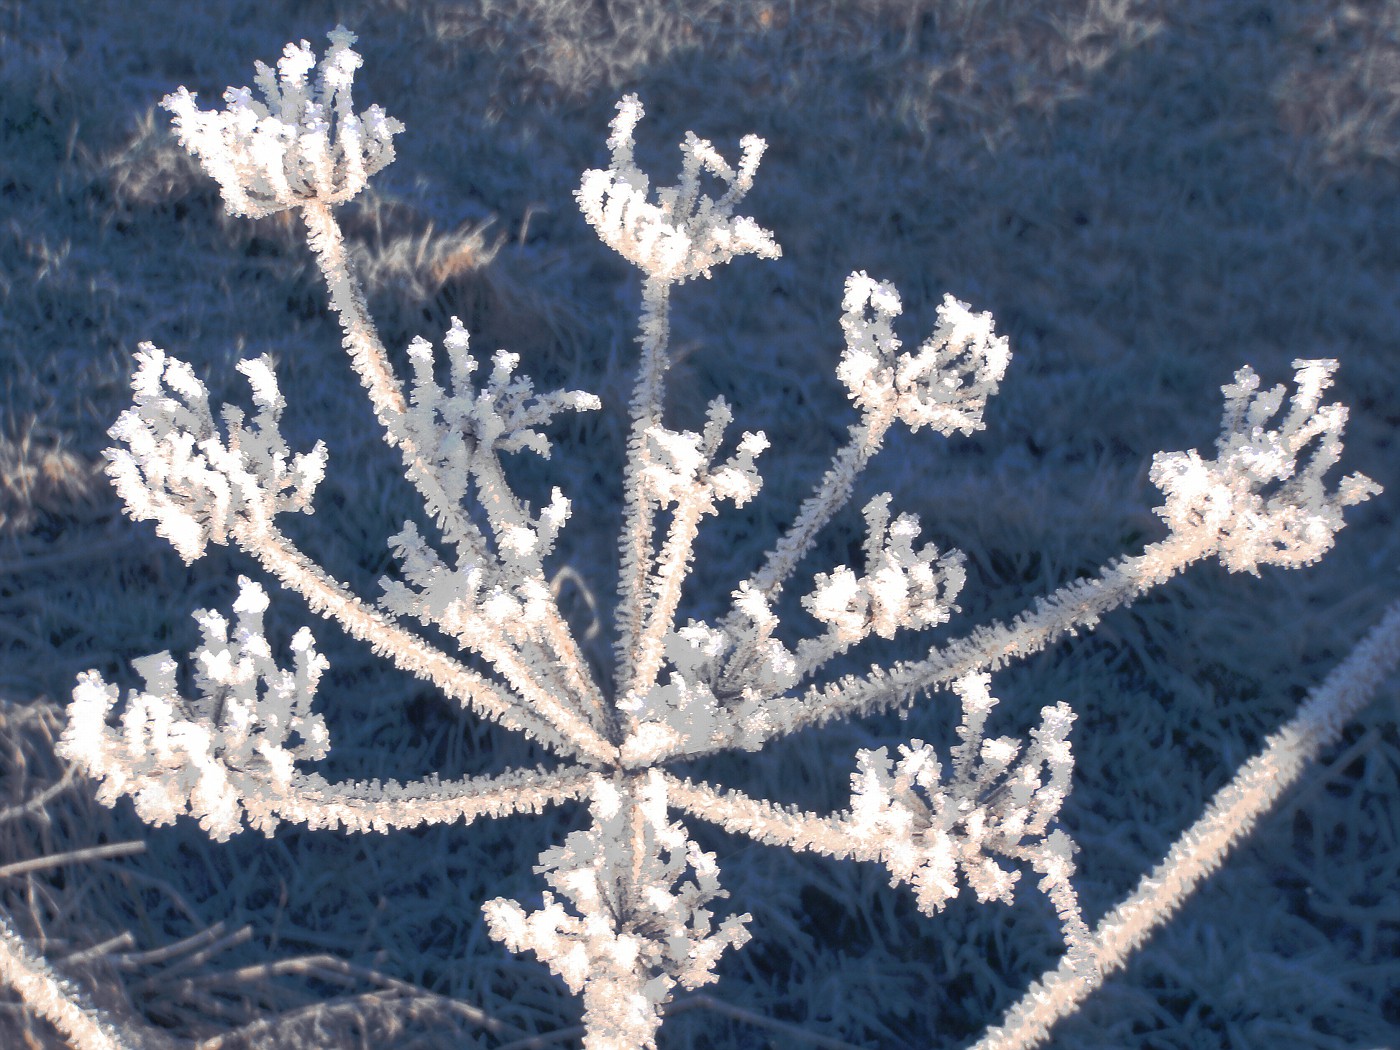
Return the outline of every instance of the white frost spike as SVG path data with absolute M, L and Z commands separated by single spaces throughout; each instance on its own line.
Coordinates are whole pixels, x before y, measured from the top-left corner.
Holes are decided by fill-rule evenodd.
M 772 259 L 782 254 L 770 231 L 760 228 L 750 217 L 733 217 L 733 209 L 748 192 L 766 143 L 752 134 L 741 139 L 742 157 L 737 170 L 729 167 L 709 142 L 688 134 L 681 148 L 684 163 L 678 185 L 658 191 L 656 203 L 648 201 L 649 179 L 635 164 L 633 130 L 645 111 L 635 94 L 620 100 L 608 144 L 612 152 L 611 168 L 585 171 L 576 197 L 583 215 L 604 242 L 655 279 L 667 284 L 680 283 L 702 274 L 709 278 L 712 268 L 744 253 Z M 701 170 L 708 171 L 728 185 L 728 191 L 716 200 L 699 193 Z
M 673 431 L 659 425 L 648 428 L 646 436 L 651 452 L 648 464 L 643 470 L 650 495 L 664 507 L 681 501 L 687 494 L 703 496 L 702 502 L 712 512 L 714 501 L 726 499 L 741 507 L 761 490 L 761 479 L 756 470 L 755 458 L 770 446 L 764 433 L 745 432 L 741 437 L 734 455 L 716 468 L 711 464 L 726 425 L 732 418 L 724 399 L 716 399 L 709 407 L 707 425 L 703 434 Z
M 1381 489 L 1365 475 L 1353 474 L 1342 479 L 1333 493 L 1327 492 L 1323 476 L 1338 459 L 1348 410 L 1340 404 L 1319 405 L 1337 364 L 1335 360 L 1294 360 L 1297 387 L 1286 416 L 1269 429 L 1287 393 L 1283 384 L 1260 393 L 1258 376 L 1247 366 L 1236 372 L 1236 382 L 1222 387 L 1227 401 L 1215 461 L 1205 461 L 1196 450 L 1155 455 L 1150 479 L 1165 493 L 1166 503 L 1156 512 L 1177 532 L 1204 532 L 1229 570 L 1255 572 L 1261 563 L 1294 567 L 1314 562 L 1333 546 L 1335 534 L 1344 526 L 1342 510 L 1378 494 Z
M 716 498 L 730 500 L 737 506 L 742 506 L 757 495 L 761 487 L 761 480 L 754 463 L 755 458 L 769 447 L 769 442 L 762 432 L 745 432 L 738 445 L 736 455 L 711 473 L 710 482 Z
M 351 91 L 354 73 L 362 58 L 350 47 L 357 38 L 341 25 L 328 34 L 331 44 L 320 65 L 315 85 L 307 85 L 307 75 L 316 63 L 309 43 L 288 44 L 275 70 L 258 61 L 256 83 L 265 101 L 257 101 L 247 87 L 226 89 L 224 111 L 203 111 L 195 105 L 196 94 L 182 87 L 162 100 L 162 106 L 172 114 L 181 145 L 198 157 L 206 172 L 218 182 L 229 214 L 259 217 L 312 201 L 334 205 L 351 199 L 365 187 L 368 178 L 394 161 L 393 138 L 404 126 L 375 105 L 357 116 L 352 109 Z
M 944 435 L 969 434 L 983 428 L 982 417 L 988 397 L 996 391 L 1011 358 L 1008 340 L 995 335 L 991 313 L 973 314 L 967 305 L 947 294 L 937 309 L 938 326 L 915 354 L 898 354 L 901 344 L 893 331 L 893 320 L 903 310 L 899 295 L 890 282 L 876 282 L 863 271 L 851 274 L 846 283 L 841 322 L 847 345 L 837 372 L 854 402 L 867 415 L 890 410 L 914 432 L 927 425 Z
M 664 507 L 677 502 L 684 493 L 694 490 L 705 462 L 701 435 L 689 431 L 679 432 L 658 425 L 647 429 L 646 436 L 653 450 L 648 466 L 644 468 L 649 493 Z

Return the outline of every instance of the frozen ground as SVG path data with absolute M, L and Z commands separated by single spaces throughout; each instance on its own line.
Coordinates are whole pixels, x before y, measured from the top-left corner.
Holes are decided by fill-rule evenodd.
M 227 604 L 249 562 L 218 552 L 188 570 L 150 528 L 126 521 L 96 468 L 109 424 L 127 401 L 131 351 L 146 338 L 192 362 L 220 401 L 245 396 L 236 360 L 268 351 L 278 359 L 293 446 L 328 439 L 332 471 L 303 533 L 318 556 L 367 594 L 385 565 L 385 539 L 415 508 L 347 371 L 309 254 L 288 224 L 224 219 L 213 187 L 177 149 L 155 102 L 180 83 L 211 101 L 294 38 L 320 44 L 338 21 L 360 33 L 357 95 L 405 121 L 398 160 L 346 216 L 390 348 L 464 318 L 479 351 L 510 347 L 541 382 L 597 391 L 606 409 L 524 487 L 560 483 L 576 503 L 558 560 L 580 624 L 613 593 L 621 443 L 638 290 L 631 272 L 595 239 L 570 199 L 580 170 L 600 163 L 613 103 L 635 90 L 649 109 L 639 133 L 643 166 L 670 173 L 686 128 L 728 151 L 749 131 L 770 143 L 748 209 L 785 247 L 781 263 L 742 261 L 677 295 L 678 389 L 730 397 L 742 426 L 773 438 L 763 500 L 701 540 L 712 589 L 687 599 L 704 616 L 768 545 L 853 418 L 834 376 L 842 279 L 855 268 L 898 284 L 907 341 L 921 340 L 945 291 L 995 315 L 1016 356 L 981 436 L 895 442 L 871 481 L 972 561 L 961 626 L 1016 612 L 1042 593 L 1160 535 L 1146 469 L 1154 450 L 1209 446 L 1217 430 L 1220 385 L 1244 362 L 1277 383 L 1294 357 L 1339 357 L 1336 397 L 1353 409 L 1343 468 L 1367 472 L 1389 492 L 1354 511 L 1336 549 L 1314 568 L 1253 578 L 1200 568 L 1082 638 L 998 678 L 999 716 L 1019 727 L 1057 698 L 1075 706 L 1078 769 L 1064 818 L 1081 845 L 1079 892 L 1089 918 L 1115 902 L 1369 624 L 1396 589 L 1400 372 L 1400 18 L 1393 4 L 1245 0 L 727 3 L 654 0 L 200 4 L 0 0 L 0 808 L 0 846 L 0 905 L 35 947 L 152 1042 L 229 1046 L 503 1047 L 515 1037 L 481 1031 L 477 1018 L 571 1046 L 578 1005 L 542 967 L 485 939 L 480 902 L 539 888 L 530 867 L 579 813 L 374 838 L 296 832 L 213 845 L 193 825 L 153 830 L 65 778 L 51 743 L 76 672 L 89 667 L 130 685 L 129 658 L 195 642 L 194 608 Z M 1173 922 L 1054 1035 L 1053 1047 L 1371 1047 L 1400 1045 L 1400 753 L 1393 686 Z M 1057 923 L 1034 893 L 1017 908 L 961 906 L 931 921 L 862 865 L 818 862 L 711 833 L 736 910 L 753 912 L 756 941 L 724 962 L 711 1004 L 680 1011 L 662 1030 L 663 1047 L 956 1047 L 977 1036 L 1054 957 Z M 321 625 L 337 776 L 460 775 L 520 762 L 525 745 L 453 711 Z M 940 695 L 910 717 L 814 731 L 708 774 L 805 808 L 838 804 L 854 749 L 911 736 L 946 742 L 956 720 Z M 58 1046 L 53 1032 L 0 1002 L 0 1045 Z M 275 592 L 270 626 L 288 636 L 305 613 Z M 854 513 L 812 565 L 846 560 Z M 111 855 L 13 866 L 108 843 Z

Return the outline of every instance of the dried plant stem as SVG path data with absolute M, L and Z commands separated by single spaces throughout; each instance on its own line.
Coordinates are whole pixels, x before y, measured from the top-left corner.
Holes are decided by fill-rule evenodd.
M 146 848 L 145 840 L 133 840 L 119 843 L 110 843 L 54 854 L 48 854 L 0 866 L 0 878 L 14 877 L 18 875 L 68 864 L 132 855 L 144 852 Z
M 670 291 L 668 283 L 649 277 L 644 285 L 640 333 L 637 339 L 642 354 L 630 406 L 632 426 L 628 441 L 628 461 L 624 484 L 624 533 L 621 541 L 622 557 L 618 590 L 619 597 L 617 650 L 625 677 L 618 683 L 624 695 L 635 685 L 630 660 L 633 645 L 643 632 L 646 615 L 646 570 L 652 559 L 654 498 L 647 490 L 641 469 L 646 460 L 646 431 L 660 421 L 668 360 Z
M 990 1029 L 971 1050 L 1024 1050 L 1045 1041 L 1054 1022 L 1073 1013 L 1107 974 L 1121 968 L 1132 951 L 1179 909 L 1183 902 L 1299 778 L 1320 752 L 1339 738 L 1342 727 L 1363 708 L 1387 676 L 1400 664 L 1400 603 L 1394 603 L 1380 621 L 1310 695 L 1296 716 L 1270 738 L 1262 752 L 1245 764 L 1212 801 L 1201 818 L 1181 836 L 1161 864 L 1141 880 L 1137 889 L 1099 922 L 1090 944 L 1101 976 L 1088 982 L 1064 963 L 1043 975 L 1007 1013 L 1004 1025 Z
M 866 676 L 846 678 L 807 691 L 801 708 L 780 731 L 789 732 L 841 718 L 867 714 L 905 703 L 921 692 L 946 687 L 967 674 L 997 669 L 1040 650 L 1067 635 L 1092 628 L 1105 613 L 1124 605 L 1217 551 L 1216 539 L 1206 528 L 1175 533 L 1145 548 L 1142 554 L 1106 566 L 1097 577 L 1077 579 L 1044 598 L 1011 621 L 983 626 L 934 650 L 923 660 L 896 664 L 888 670 L 876 669 Z M 738 725 L 731 730 L 731 738 L 699 753 L 724 750 L 746 735 L 745 745 L 752 747 L 761 742 L 751 729 Z
M 91 1007 L 84 1003 L 80 993 L 55 975 L 43 960 L 31 951 L 10 925 L 5 916 L 0 916 L 0 980 L 15 990 L 28 1007 L 54 1025 L 76 1050 L 123 1050 L 126 1046 L 112 1026 Z
M 269 523 L 241 539 L 246 549 L 287 586 L 302 595 L 314 612 L 335 620 L 354 637 L 380 646 L 399 666 L 432 683 L 463 704 L 507 726 L 542 736 L 542 732 L 531 725 L 543 721 L 570 734 L 565 739 L 589 758 L 608 760 L 616 750 L 579 716 L 535 684 L 525 668 L 512 684 L 521 687 L 534 706 L 531 710 L 484 678 L 400 627 L 324 574 Z M 503 647 L 482 654 L 489 660 L 496 658 L 515 670 L 515 658 Z
M 390 442 L 401 450 L 408 476 L 425 500 L 425 504 L 451 544 L 464 546 L 478 558 L 487 559 L 485 537 L 443 485 L 437 471 L 403 423 L 409 411 L 401 385 L 393 371 L 384 346 L 366 308 L 364 295 L 354 274 L 341 230 L 328 204 L 310 200 L 301 208 L 310 244 L 326 282 L 333 307 L 341 323 L 346 349 Z M 546 626 L 551 639 L 569 638 L 568 628 L 552 597 L 543 603 Z M 586 666 L 577 650 L 570 647 L 564 655 L 572 666 Z M 586 695 L 595 711 L 600 705 L 596 687 L 590 684 Z

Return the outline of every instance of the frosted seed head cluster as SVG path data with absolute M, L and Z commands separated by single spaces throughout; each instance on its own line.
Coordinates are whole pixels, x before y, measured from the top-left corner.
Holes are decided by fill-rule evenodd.
M 331 45 L 318 67 L 309 43 L 288 44 L 275 70 L 261 62 L 256 63 L 259 101 L 247 86 L 225 90 L 223 111 L 199 110 L 195 94 L 182 87 L 162 100 L 162 106 L 170 112 L 181 144 L 198 157 L 208 173 L 220 184 L 228 213 L 257 218 L 313 200 L 332 205 L 350 200 L 364 188 L 369 178 L 394 160 L 393 136 L 403 131 L 403 125 L 376 105 L 357 115 L 352 108 L 353 77 L 363 60 L 351 47 L 357 37 L 340 26 L 329 34 Z M 314 67 L 315 81 L 307 79 Z
M 1154 456 L 1151 478 L 1168 498 L 1157 513 L 1176 530 L 1212 534 L 1221 560 L 1229 570 L 1256 573 L 1261 563 L 1293 567 L 1314 563 L 1333 546 L 1335 534 L 1343 525 L 1342 509 L 1362 502 L 1382 491 L 1372 480 L 1361 474 L 1346 475 L 1330 493 L 1324 476 L 1339 459 L 1347 411 L 1341 404 L 1320 405 L 1337 365 L 1335 360 L 1294 360 L 1298 390 L 1291 397 L 1287 415 L 1277 420 L 1288 390 L 1281 384 L 1261 393 L 1258 376 L 1246 365 L 1235 374 L 1235 382 L 1221 387 L 1227 401 L 1215 461 L 1205 461 L 1196 450 Z
M 938 326 L 915 354 L 899 354 L 901 344 L 892 327 L 903 308 L 899 294 L 891 283 L 875 281 L 862 271 L 851 275 L 846 281 L 841 324 L 847 345 L 837 372 L 851 399 L 869 418 L 880 419 L 891 413 L 914 431 L 928 425 L 945 436 L 956 432 L 967 435 L 983 428 L 982 417 L 987 398 L 995 393 L 1011 358 L 1007 338 L 996 336 L 991 313 L 976 314 L 949 294 L 937 308 Z
M 255 414 L 226 405 L 217 416 L 191 367 L 147 343 L 136 352 L 132 404 L 111 429 L 110 474 L 131 518 L 151 521 L 188 562 L 213 543 L 238 545 L 308 608 L 468 709 L 553 750 L 557 765 L 455 781 L 330 783 L 310 768 L 332 746 L 314 699 L 326 665 L 307 627 L 290 639 L 290 667 L 281 667 L 262 628 L 267 592 L 241 577 L 233 624 L 212 610 L 196 613 L 203 641 L 192 655 L 194 695 L 184 696 L 169 652 L 135 662 L 145 687 L 128 691 L 116 724 L 108 724 L 120 692 L 92 670 L 78 680 L 59 750 L 96 780 L 104 803 L 130 796 L 142 818 L 159 825 L 187 813 L 219 840 L 246 826 L 271 834 L 282 822 L 374 832 L 587 803 L 589 822 L 539 858 L 549 889 L 535 909 L 501 898 L 484 906 L 489 934 L 512 951 L 533 952 L 583 998 L 587 1049 L 652 1047 L 671 991 L 712 982 L 719 957 L 749 940 L 748 914 L 717 918 L 710 907 L 725 897 L 715 857 L 699 849 L 686 822 L 706 821 L 764 843 L 878 864 L 931 915 L 967 886 L 980 901 L 1009 901 L 1029 869 L 1059 917 L 1075 982 L 1092 981 L 1100 945 L 1091 946 L 1072 884 L 1075 845 L 1058 818 L 1072 781 L 1071 705 L 1055 697 L 1025 735 L 988 735 L 996 706 L 988 673 L 1078 631 L 1201 559 L 1218 556 L 1232 569 L 1309 563 L 1330 548 L 1346 509 L 1380 490 L 1358 474 L 1330 489 L 1324 477 L 1340 456 L 1345 409 L 1320 403 L 1336 362 L 1298 360 L 1293 397 L 1281 385 L 1263 393 L 1247 367 L 1229 387 L 1216 458 L 1164 452 L 1153 461 L 1168 535 L 1089 578 L 1068 583 L 1010 622 L 915 644 L 920 657 L 853 675 L 839 658 L 872 637 L 894 639 L 945 625 L 967 585 L 966 557 L 923 541 L 919 518 L 892 510 L 888 493 L 868 500 L 862 564 L 835 566 L 798 581 L 806 620 L 783 629 L 778 601 L 896 422 L 944 435 L 977 431 L 1011 357 L 990 316 L 946 295 L 932 334 L 910 354 L 894 330 L 903 306 L 895 287 L 858 271 L 847 278 L 833 362 L 856 410 L 844 444 L 747 579 L 718 581 L 731 607 L 713 623 L 682 618 L 683 589 L 695 580 L 695 540 L 707 518 L 755 498 L 768 441 L 759 431 L 729 438 L 730 406 L 716 399 L 699 434 L 665 425 L 670 296 L 676 287 L 742 255 L 776 258 L 774 235 L 734 210 L 751 188 L 764 143 L 747 136 L 734 168 L 706 141 L 686 135 L 680 182 L 654 195 L 632 152 L 641 102 L 623 98 L 610 133 L 611 166 L 586 172 L 576 198 L 587 222 L 644 274 L 637 381 L 628 407 L 614 676 L 598 676 L 558 606 L 547 564 L 571 509 L 561 488 L 535 509 L 508 484 L 502 457 L 525 451 L 548 456 L 553 418 L 602 406 L 584 391 L 537 392 L 510 351 L 497 351 L 485 376 L 456 317 L 437 350 L 425 337 L 411 342 L 406 388 L 368 315 L 332 211 L 392 159 L 398 124 L 377 108 L 352 112 L 353 36 L 339 27 L 319 65 L 307 44 L 289 45 L 276 70 L 257 66 L 262 102 L 231 88 L 223 113 L 202 112 L 183 88 L 166 99 L 180 139 L 221 185 L 230 212 L 249 215 L 300 207 L 344 334 L 344 347 L 432 527 L 409 519 L 388 542 L 399 569 L 372 602 L 331 576 L 277 527 L 281 514 L 310 511 L 327 460 L 324 444 L 294 455 L 278 431 L 284 401 L 269 359 L 244 362 Z M 775 737 L 952 692 L 962 715 L 946 757 L 920 738 L 857 753 L 848 810 L 813 815 L 672 774 L 672 763 L 727 750 L 757 751 Z M 717 198 L 700 192 L 706 172 L 727 186 Z
M 204 638 L 195 660 L 196 699 L 184 701 L 175 679 L 179 667 L 167 651 L 135 662 L 146 688 L 128 697 L 117 732 L 105 724 L 118 692 L 93 671 L 81 676 L 70 711 L 71 749 L 81 751 L 90 774 L 105 782 L 99 797 L 110 803 L 124 793 L 132 798 L 139 816 L 154 825 L 168 824 L 183 813 L 195 817 L 210 836 L 223 842 L 246 825 L 270 833 L 279 820 L 257 800 L 265 794 L 288 793 L 297 774 L 293 762 L 318 760 L 328 754 L 329 740 L 323 718 L 310 707 L 327 662 L 316 650 L 310 630 L 302 627 L 291 641 L 293 668 L 278 668 L 263 632 L 262 617 L 269 601 L 262 587 L 240 576 L 235 629 L 230 636 L 228 621 L 217 612 L 202 609 L 194 614 Z
M 683 282 L 700 275 L 709 277 L 714 267 L 746 253 L 773 260 L 782 254 L 771 233 L 763 229 L 750 217 L 733 215 L 733 210 L 753 185 L 753 178 L 766 144 L 757 136 L 746 136 L 741 142 L 742 155 L 737 169 L 730 166 L 709 142 L 689 134 L 681 147 L 683 166 L 679 184 L 659 191 L 654 202 L 649 199 L 650 180 L 635 164 L 633 132 L 645 111 L 637 96 L 631 94 L 619 102 L 608 143 L 613 155 L 610 168 L 585 171 L 576 197 L 584 217 L 596 229 L 602 241 L 645 272 L 651 280 L 667 284 Z M 707 172 L 723 181 L 729 189 L 717 199 L 700 194 L 701 172 Z
M 319 440 L 310 452 L 292 455 L 280 433 L 279 424 L 284 403 L 268 357 L 242 361 L 237 367 L 248 379 L 257 411 L 250 427 L 241 408 L 223 406 L 224 435 L 220 434 L 209 405 L 208 391 L 189 366 L 147 342 L 135 354 L 134 401 L 110 429 L 110 436 L 122 444 L 107 450 L 108 473 L 133 519 L 151 521 L 188 564 L 202 556 L 209 542 L 226 545 L 240 528 L 253 527 L 287 511 L 313 513 L 312 498 L 327 466 L 327 449 Z

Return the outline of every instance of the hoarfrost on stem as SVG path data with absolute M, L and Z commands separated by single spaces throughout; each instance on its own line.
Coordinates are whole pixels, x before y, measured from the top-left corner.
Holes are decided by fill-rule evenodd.
M 733 413 L 716 398 L 700 434 L 664 424 L 671 290 L 744 254 L 777 258 L 775 236 L 735 210 L 751 188 L 765 143 L 749 135 L 733 167 L 708 142 L 687 134 L 678 184 L 655 192 L 632 154 L 642 103 L 624 97 L 610 128 L 611 165 L 584 173 L 577 204 L 603 241 L 643 272 L 638 369 L 626 453 L 614 688 L 600 684 L 556 603 L 545 569 L 571 508 L 559 488 L 537 513 L 510 488 L 501 461 L 524 450 L 548 456 L 553 417 L 602 407 L 584 391 L 537 393 L 513 354 L 498 351 L 484 380 L 456 317 L 439 350 L 422 337 L 410 343 L 408 393 L 380 343 L 333 212 L 391 160 L 400 124 L 377 107 L 353 112 L 354 36 L 338 26 L 319 65 L 308 44 L 289 45 L 275 69 L 258 63 L 257 90 L 228 89 L 224 111 L 201 111 L 183 87 L 165 100 L 180 139 L 218 183 L 234 215 L 300 209 L 355 371 L 436 532 L 408 520 L 389 543 L 400 570 L 374 603 L 332 578 L 276 526 L 279 514 L 310 513 L 328 458 L 323 443 L 294 454 L 278 432 L 283 400 L 269 360 L 243 362 L 257 411 L 215 410 L 191 367 L 148 343 L 137 351 L 133 403 L 112 428 L 108 471 L 132 518 L 151 521 L 189 563 L 215 544 L 237 545 L 311 609 L 481 716 L 529 735 L 557 754 L 558 765 L 449 782 L 331 783 L 309 768 L 332 746 L 315 698 L 326 664 L 306 626 L 290 640 L 291 668 L 279 666 L 261 625 L 267 592 L 241 577 L 233 620 L 202 610 L 192 697 L 182 695 L 169 652 L 135 662 L 145 688 L 128 692 L 118 726 L 107 723 L 120 692 L 92 670 L 78 680 L 60 750 L 96 780 L 105 803 L 126 794 L 151 824 L 190 814 L 219 840 L 246 826 L 271 834 L 283 822 L 374 832 L 586 802 L 590 823 L 539 858 L 549 889 L 538 909 L 500 898 L 485 905 L 488 932 L 512 951 L 534 953 L 583 998 L 587 1048 L 651 1047 L 673 988 L 706 985 L 723 953 L 749 940 L 748 915 L 715 916 L 720 871 L 677 815 L 769 843 L 879 864 L 932 915 L 967 884 L 980 901 L 1009 901 L 1028 869 L 1060 918 L 1074 981 L 1093 982 L 1099 961 L 1072 886 L 1075 844 L 1058 819 L 1072 775 L 1070 703 L 1050 702 L 1026 737 L 986 735 L 995 706 L 989 675 L 1210 556 L 1235 569 L 1307 564 L 1329 549 L 1346 508 L 1380 491 L 1359 474 L 1330 489 L 1324 476 L 1340 455 L 1345 408 L 1320 403 L 1336 362 L 1297 361 L 1297 392 L 1263 391 L 1247 367 L 1225 388 L 1226 414 L 1214 461 L 1193 451 L 1158 454 L 1151 475 L 1164 492 L 1167 535 L 1137 554 L 1041 599 L 1021 617 L 928 647 L 919 659 L 853 676 L 836 673 L 838 658 L 872 635 L 887 639 L 945 624 L 967 581 L 964 555 L 921 542 L 918 517 L 893 513 L 888 493 L 867 502 L 863 564 L 816 572 L 800 601 L 821 632 L 790 646 L 780 636 L 775 603 L 894 425 L 946 435 L 975 433 L 1012 356 L 990 317 L 946 295 L 929 338 L 907 353 L 894 330 L 903 305 L 894 286 L 857 271 L 847 279 L 839 326 L 845 344 L 835 371 L 857 413 L 829 467 L 750 578 L 728 584 L 733 606 L 718 623 L 679 620 L 702 519 L 757 494 L 764 434 L 727 435 Z M 727 749 L 752 749 L 810 724 L 899 706 L 948 688 L 962 704 L 956 743 L 944 759 L 921 739 L 857 753 L 848 811 L 806 814 L 668 772 L 670 762 Z M 704 172 L 727 185 L 718 198 L 700 193 Z M 447 386 L 434 376 L 442 352 Z

